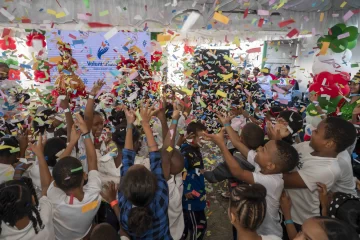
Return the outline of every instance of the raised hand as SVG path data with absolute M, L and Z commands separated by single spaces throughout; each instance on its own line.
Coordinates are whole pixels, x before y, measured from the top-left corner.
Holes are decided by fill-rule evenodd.
M 135 112 L 132 110 L 127 110 L 127 108 L 124 108 L 125 116 L 126 116 L 127 124 L 132 124 L 134 123 L 136 119 Z
M 144 103 L 142 103 L 142 107 L 143 105 L 144 107 L 140 108 L 140 115 L 141 117 L 143 122 L 145 123 L 149 123 L 151 119 L 152 115 L 153 116 L 155 111 L 157 111 L 153 108 L 155 107 L 149 107 L 149 102 L 148 102 L 144 105 Z
M 75 144 L 76 144 L 79 139 L 81 135 L 80 131 L 77 131 L 75 125 L 73 125 L 71 129 L 70 143 Z
M 107 83 L 104 82 L 106 81 L 102 79 L 101 81 L 100 79 L 95 83 L 94 84 L 94 85 L 91 91 L 90 90 L 90 95 L 96 96 L 100 91 L 102 87 Z
M 178 103 L 177 105 L 174 101 L 173 106 L 173 110 L 172 119 L 174 119 L 178 120 L 180 117 L 180 112 L 181 112 L 179 108 Z
M 219 133 L 215 134 L 212 134 L 204 133 L 205 140 L 214 142 L 216 144 L 224 143 L 224 128 L 222 128 Z
M 284 214 L 288 213 L 290 214 L 292 202 L 291 203 L 291 198 L 289 197 L 285 191 L 283 191 L 280 199 L 280 205 L 281 209 Z
M 226 116 L 223 114 L 219 112 L 217 112 L 216 115 L 219 121 L 222 125 L 229 124 L 234 117 L 234 115 L 230 115 Z
M 75 115 L 76 119 L 75 120 L 75 124 L 80 130 L 82 134 L 85 134 L 89 132 L 88 128 L 85 121 L 84 120 L 79 113 L 76 113 Z
M 110 203 L 115 200 L 116 200 L 117 191 L 116 184 L 112 181 L 110 182 L 109 182 L 105 185 L 104 185 L 102 193 L 101 191 L 101 196 L 109 203 Z
M 39 134 L 39 136 L 38 141 L 34 144 L 30 143 L 30 145 L 29 145 L 32 151 L 36 156 L 40 156 L 43 155 L 44 151 L 44 145 L 46 141 L 46 138 L 43 138 L 41 134 Z

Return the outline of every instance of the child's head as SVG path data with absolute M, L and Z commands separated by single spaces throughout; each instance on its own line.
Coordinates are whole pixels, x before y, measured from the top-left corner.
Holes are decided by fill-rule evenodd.
M 299 161 L 299 157 L 298 153 L 294 147 L 287 143 L 283 141 L 278 141 L 272 140 L 267 142 L 264 146 L 257 149 L 257 154 L 255 158 L 255 162 L 258 163 L 261 168 L 261 172 L 265 174 L 273 174 L 289 172 L 295 168 Z
M 20 152 L 18 151 L 12 152 L 17 148 L 19 148 L 19 144 L 17 140 L 15 138 L 11 137 L 12 138 L 1 138 L 0 141 L 0 163 L 7 164 L 13 164 L 17 162 L 19 160 L 17 160 L 20 156 Z
M 135 164 L 129 168 L 127 172 L 121 181 L 120 186 L 120 191 L 122 191 L 126 199 L 130 201 L 134 205 L 129 214 L 128 223 L 129 231 L 137 236 L 140 236 L 147 231 L 151 227 L 152 223 L 152 212 L 149 206 L 153 199 L 155 195 L 157 188 L 157 180 L 156 176 L 145 167 L 139 164 Z
M 66 149 L 66 140 L 62 139 L 64 138 L 55 137 L 47 140 L 44 147 L 44 155 L 47 163 L 49 167 L 54 167 L 57 162 L 58 157 L 59 159 L 58 153 L 63 150 Z
M 319 240 L 358 240 L 359 236 L 357 235 L 356 231 L 343 221 L 334 218 L 322 217 L 314 217 L 305 221 L 302 227 L 302 231 L 298 233 L 298 235 L 293 239 L 296 240 L 316 239 Z
M 78 188 L 82 188 L 87 177 L 86 173 L 83 171 L 83 167 L 81 161 L 73 157 L 70 156 L 62 158 L 60 161 L 58 161 L 53 169 L 53 176 L 56 186 L 68 194 L 73 190 Z
M 195 136 L 192 139 L 192 140 L 191 144 L 197 147 L 201 147 L 203 144 L 202 145 L 203 134 L 206 130 L 206 126 L 199 122 L 192 122 L 188 124 L 186 131 L 187 131 L 187 135 L 192 134 Z
M 255 150 L 259 147 L 263 145 L 264 141 L 264 133 L 262 129 L 256 124 L 252 123 L 248 123 L 242 128 L 240 138 L 243 144 L 247 146 L 249 148 L 253 150 Z
M 319 123 L 317 129 L 313 130 L 311 138 L 310 145 L 314 150 L 318 152 L 323 151 L 321 152 L 339 153 L 345 150 L 355 142 L 356 136 L 356 130 L 353 124 L 341 118 L 337 117 L 328 117 Z
M 277 106 L 274 106 L 270 108 L 268 112 L 267 110 L 266 116 L 266 120 L 271 121 L 273 117 L 274 118 L 277 118 L 281 111 L 282 113 L 283 109 L 281 107 Z
M 118 150 L 122 150 L 123 149 L 125 145 L 126 133 L 126 126 L 118 125 L 115 130 L 116 131 L 112 133 L 112 139 L 116 144 L 118 148 Z M 133 131 L 132 129 L 133 135 L 133 139 L 134 151 L 137 152 L 141 147 L 140 137 L 141 137 L 139 130 L 134 126 Z
M 16 223 L 20 220 L 27 218 L 31 221 L 36 234 L 43 228 L 43 223 L 37 208 L 39 203 L 34 187 L 30 178 L 23 177 L 21 180 L 12 180 L 4 183 L 0 185 L 0 221 L 5 223 L 12 227 L 15 227 Z M 0 235 L 1 233 L 1 227 L 0 229 Z
M 100 112 L 94 111 L 93 121 L 92 128 L 92 133 L 95 138 L 97 138 L 101 136 L 104 126 L 104 120 L 103 116 Z
M 170 161 L 170 174 L 172 175 L 176 175 L 183 171 L 184 167 L 184 158 L 180 151 L 178 149 L 174 149 L 173 152 L 173 154 Z
M 106 223 L 103 223 L 96 225 L 92 231 L 90 238 L 90 240 L 119 240 L 119 238 L 116 231 L 110 224 Z
M 256 231 L 262 223 L 265 217 L 266 213 L 266 188 L 259 184 L 248 185 L 240 185 L 233 189 L 230 196 L 229 217 L 232 224 L 237 228 L 241 228 L 246 229 L 252 231 Z
M 300 114 L 296 112 L 287 110 L 285 111 L 280 112 L 276 120 L 276 123 L 274 127 L 275 131 L 279 130 L 283 141 L 285 141 L 291 144 L 293 144 L 293 140 L 292 135 L 298 132 L 303 126 L 303 120 Z

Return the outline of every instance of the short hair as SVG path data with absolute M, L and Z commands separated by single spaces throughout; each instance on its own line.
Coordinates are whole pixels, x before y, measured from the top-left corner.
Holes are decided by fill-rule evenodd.
M 8 138 L 1 138 L 0 140 L 0 144 L 2 145 L 6 145 L 12 147 L 10 148 L 1 149 L 0 152 L 0 157 L 3 157 L 8 158 L 13 155 L 15 154 L 16 156 L 16 153 L 12 153 L 11 150 L 14 148 L 18 148 L 19 146 L 19 144 L 16 138 L 15 137 L 12 137 Z
M 82 163 L 77 159 L 73 157 L 69 156 L 63 158 L 58 161 L 53 169 L 53 177 L 55 182 L 57 186 L 58 187 L 65 192 L 80 187 L 83 179 L 83 174 Z M 73 171 L 71 170 L 79 169 L 81 168 L 81 170 L 71 172 Z
M 242 227 L 249 230 L 254 231 L 260 227 L 264 220 L 266 215 L 266 207 L 267 209 L 266 201 L 266 197 L 267 193 L 266 189 L 263 185 L 259 184 L 245 185 L 239 185 L 231 191 L 230 198 L 230 208 L 236 210 L 236 218 L 240 223 Z
M 91 240 L 119 240 L 119 237 L 116 231 L 110 224 L 106 223 L 103 223 L 96 225 L 91 234 L 90 239 Z
M 295 148 L 285 141 L 278 140 L 274 143 L 276 143 L 278 154 L 278 158 L 276 158 L 275 163 L 279 168 L 279 169 L 282 173 L 291 171 L 292 170 L 296 167 L 299 161 L 299 155 Z
M 360 234 L 360 199 L 351 195 L 352 194 L 347 194 L 339 192 L 335 192 L 332 198 L 333 199 L 330 205 L 330 207 L 332 207 L 331 215 L 333 214 L 336 216 L 332 216 L 347 223 L 349 225 L 356 230 L 357 233 Z M 336 199 L 338 200 L 340 201 L 336 201 Z
M 322 227 L 329 240 L 340 240 L 344 239 L 349 240 L 356 240 L 360 239 L 356 231 L 350 225 L 345 222 L 342 221 L 335 218 L 323 217 L 315 217 L 313 218 L 321 222 L 320 226 Z
M 259 147 L 263 145 L 264 141 L 264 132 L 261 128 L 261 127 L 254 123 L 250 123 L 252 122 L 248 123 L 242 128 L 241 134 L 243 142 L 247 147 L 253 150 L 255 150 Z
M 115 132 L 112 133 L 112 139 L 117 145 L 117 146 L 121 147 L 125 146 L 126 134 L 127 129 L 123 126 L 118 126 L 115 128 Z M 133 143 L 139 141 L 141 135 L 139 131 L 135 126 L 132 130 L 133 139 Z
M 53 137 L 55 138 L 48 139 L 45 144 L 44 149 L 44 155 L 48 166 L 53 167 L 55 166 L 57 162 L 58 156 L 56 156 L 60 151 L 66 149 L 66 140 L 62 139 L 64 138 L 57 137 Z
M 339 153 L 345 150 L 355 142 L 356 138 L 356 130 L 353 124 L 339 117 L 329 117 L 324 120 L 326 125 L 325 128 L 325 139 L 331 139 L 335 142 L 336 146 L 336 152 Z
M 257 67 L 256 67 L 252 70 L 256 70 L 260 72 L 260 69 Z
M 284 67 L 289 71 L 290 71 L 290 67 L 291 66 L 287 65 L 282 66 Z
M 199 131 L 205 131 L 207 129 L 205 125 L 200 122 L 193 122 L 189 123 L 186 129 L 187 133 L 188 134 L 192 133 L 195 134 Z

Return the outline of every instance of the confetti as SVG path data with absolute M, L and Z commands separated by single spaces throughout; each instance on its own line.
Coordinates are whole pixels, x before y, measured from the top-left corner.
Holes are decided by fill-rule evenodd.
M 340 6 L 340 8 L 344 8 L 347 4 L 347 2 L 345 0 Z
M 353 11 L 349 10 L 343 17 L 344 22 L 348 21 L 354 14 Z
M 91 202 L 87 204 L 82 207 L 82 213 L 85 213 L 94 209 L 98 206 L 99 203 L 97 199 L 96 201 Z
M 319 55 L 325 55 L 326 54 L 328 49 L 330 45 L 330 42 L 322 42 L 322 47 L 320 51 Z
M 286 36 L 290 38 L 294 37 L 294 36 L 299 34 L 299 31 L 295 28 L 296 29 L 292 29 Z
M 257 14 L 260 16 L 269 16 L 270 14 L 268 10 L 263 10 L 259 9 L 258 11 L 257 9 Z
M 296 22 L 294 21 L 296 20 L 290 19 L 289 20 L 283 21 L 278 23 L 279 27 L 282 28 L 289 25 Z
M 215 12 L 213 18 L 215 20 L 224 24 L 228 24 L 229 20 L 229 18 L 217 12 Z
M 101 17 L 105 16 L 109 14 L 109 11 L 108 10 L 104 10 L 106 11 L 99 12 L 99 16 Z
M 113 28 L 104 35 L 104 38 L 107 40 L 111 39 L 112 37 L 116 35 L 118 31 L 116 27 Z
M 0 13 L 4 15 L 6 17 L 11 21 L 12 21 L 16 18 L 6 10 L 4 8 L 0 8 Z
M 199 13 L 194 11 L 195 12 L 191 12 L 189 16 L 187 18 L 185 22 L 182 27 L 181 31 L 179 32 L 183 33 L 186 33 L 196 22 L 200 16 L 200 14 Z

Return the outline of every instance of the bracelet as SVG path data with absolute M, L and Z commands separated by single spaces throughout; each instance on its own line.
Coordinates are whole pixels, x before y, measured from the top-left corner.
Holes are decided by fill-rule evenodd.
M 118 200 L 115 200 L 110 203 L 111 208 L 112 208 L 116 205 L 118 204 Z
M 83 134 L 82 135 L 83 139 L 92 138 L 90 136 L 90 132 Z
M 90 95 L 89 93 L 88 99 L 94 99 L 96 97 L 94 95 Z
M 156 143 L 155 145 L 149 146 L 147 147 L 150 149 L 155 147 L 159 147 L 158 146 Z
M 171 121 L 173 122 L 171 123 L 176 125 L 178 122 L 178 120 L 174 119 Z
M 230 123 L 226 123 L 222 126 L 227 127 L 231 126 L 231 124 Z
M 289 219 L 291 220 L 285 220 L 284 223 L 285 227 L 287 224 L 294 224 L 293 220 Z
M 133 124 L 127 124 L 126 130 L 127 129 L 133 129 Z
M 70 111 L 69 107 L 68 109 L 67 107 L 65 110 L 64 108 L 64 113 L 69 113 Z

